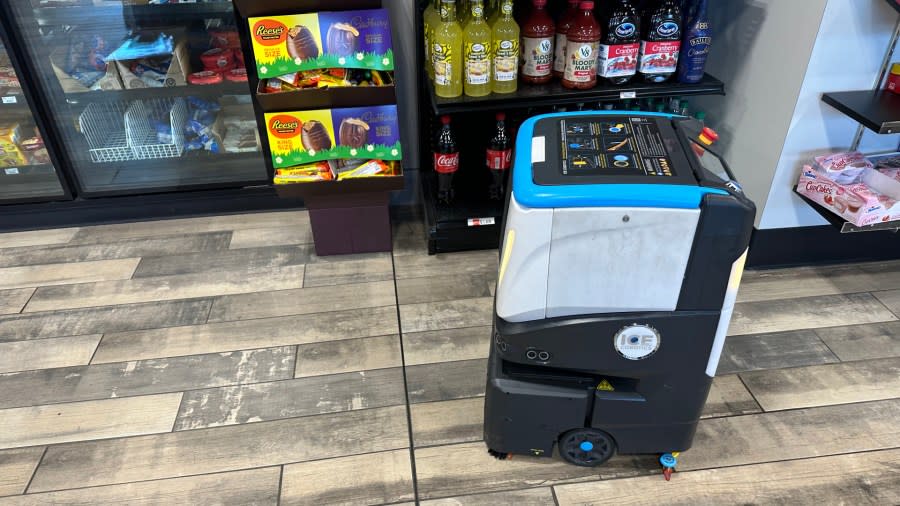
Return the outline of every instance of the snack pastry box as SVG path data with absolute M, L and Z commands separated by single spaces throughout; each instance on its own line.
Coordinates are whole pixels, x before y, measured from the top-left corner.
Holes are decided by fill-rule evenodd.
M 394 70 L 394 60 L 388 11 L 383 9 L 352 11 L 325 12 L 248 18 L 255 61 L 259 77 L 273 77 L 305 70 L 332 68 L 356 68 L 380 70 Z
M 265 113 L 268 139 L 275 169 L 306 164 L 320 160 L 359 159 L 402 160 L 402 150 L 400 142 L 397 109 L 396 105 L 352 108 L 326 109 L 290 112 Z
M 797 187 L 798 192 L 857 226 L 862 226 L 900 219 L 900 180 L 896 179 L 897 174 L 890 171 L 867 169 L 862 172 L 857 180 L 848 184 L 841 184 L 834 181 L 821 172 L 815 170 L 809 166 L 804 166 Z

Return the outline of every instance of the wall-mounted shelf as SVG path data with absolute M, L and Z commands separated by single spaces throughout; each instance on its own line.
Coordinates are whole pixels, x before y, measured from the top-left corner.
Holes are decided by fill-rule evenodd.
M 880 134 L 887 134 L 900 133 L 900 95 L 884 90 L 872 90 L 868 91 L 856 91 L 825 93 L 822 97 L 822 101 L 832 106 L 874 132 Z
M 814 210 L 824 218 L 842 233 L 850 233 L 880 231 L 896 231 L 900 230 L 900 220 L 895 220 L 887 222 L 868 225 L 860 227 L 848 222 L 814 201 L 799 193 L 794 189 L 795 193 L 801 198 Z

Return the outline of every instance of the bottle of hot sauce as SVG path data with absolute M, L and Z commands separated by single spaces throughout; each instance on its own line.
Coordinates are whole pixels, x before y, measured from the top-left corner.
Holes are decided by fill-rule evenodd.
M 579 12 L 573 20 L 567 34 L 567 53 L 565 73 L 561 83 L 565 88 L 588 89 L 595 87 L 597 83 L 597 53 L 601 36 L 601 29 L 593 15 L 594 1 L 581 1 L 579 5 Z
M 579 0 L 568 0 L 568 7 L 559 17 L 556 26 L 555 52 L 553 68 L 553 77 L 562 78 L 564 74 L 566 63 L 566 39 L 567 33 L 576 14 L 577 16 Z
M 555 34 L 555 24 L 546 10 L 547 0 L 532 0 L 533 9 L 528 17 L 521 26 L 522 40 L 521 48 L 523 59 L 521 74 L 521 79 L 526 82 L 534 84 L 542 84 L 552 81 L 553 49 Z

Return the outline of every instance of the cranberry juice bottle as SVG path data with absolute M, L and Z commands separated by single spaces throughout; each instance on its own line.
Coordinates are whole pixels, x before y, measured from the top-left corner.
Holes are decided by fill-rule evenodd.
M 555 24 L 546 10 L 547 0 L 532 0 L 533 9 L 528 17 L 521 26 L 522 40 L 521 48 L 523 60 L 521 72 L 521 79 L 526 82 L 534 84 L 541 84 L 549 82 L 552 78 L 553 48 L 555 33 Z
M 611 84 L 621 85 L 630 81 L 637 71 L 637 64 L 640 47 L 639 39 L 640 35 L 639 27 L 640 21 L 637 11 L 629 0 L 617 0 L 604 13 L 600 21 L 601 29 L 605 35 L 599 47 L 597 78 L 602 78 Z
M 562 12 L 557 22 L 556 29 L 554 64 L 552 73 L 554 77 L 562 78 L 564 74 L 566 63 L 566 37 L 572 21 L 578 12 L 578 5 L 580 0 L 568 0 L 568 6 L 566 10 Z
M 586 89 L 595 87 L 597 83 L 597 54 L 601 33 L 601 29 L 593 15 L 594 1 L 580 1 L 579 10 L 567 33 L 566 64 L 565 73 L 561 83 L 565 88 Z
M 676 0 L 663 0 L 649 10 L 643 21 L 644 28 L 641 42 L 640 55 L 637 69 L 647 82 L 660 83 L 669 79 L 676 72 L 680 47 L 682 16 L 681 10 Z

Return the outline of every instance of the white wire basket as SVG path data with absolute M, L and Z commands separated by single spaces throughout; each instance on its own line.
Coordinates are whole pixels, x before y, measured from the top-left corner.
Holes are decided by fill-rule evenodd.
M 180 157 L 184 150 L 184 130 L 188 115 L 187 106 L 183 98 L 175 99 L 159 99 L 139 100 L 132 102 L 125 113 L 124 120 L 127 143 L 133 152 L 136 159 L 152 159 Z M 168 123 L 171 128 L 171 143 L 160 143 L 157 131 L 152 122 L 154 119 Z
M 125 121 L 124 117 L 128 104 L 124 102 L 105 102 L 103 103 L 90 103 L 79 116 L 78 120 L 80 129 L 87 139 L 89 147 L 89 153 L 93 162 L 102 163 L 130 160 L 135 159 L 134 151 L 129 147 L 126 135 Z

